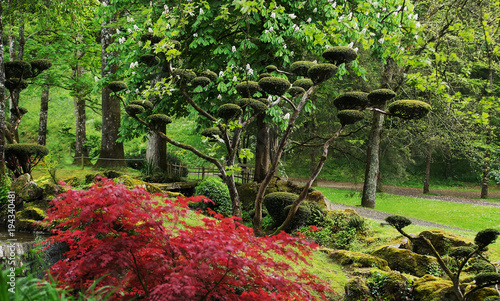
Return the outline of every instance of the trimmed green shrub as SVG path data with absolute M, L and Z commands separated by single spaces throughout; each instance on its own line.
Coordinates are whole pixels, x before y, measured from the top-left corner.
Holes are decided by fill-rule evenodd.
M 335 46 L 337 47 L 332 47 L 328 49 L 323 52 L 322 56 L 331 63 L 337 65 L 339 65 L 343 63 L 348 63 L 356 59 L 357 57 L 357 52 L 353 49 L 349 47 L 345 46 Z
M 50 68 L 52 65 L 51 61 L 47 59 L 37 59 L 29 62 L 31 66 L 33 77 L 37 76 L 38 75 L 42 72 Z
M 310 87 L 314 85 L 313 81 L 311 79 L 307 78 L 302 78 L 304 79 L 299 79 L 293 82 L 293 87 L 300 87 L 304 89 L 304 90 L 308 90 Z
M 265 112 L 268 108 L 267 104 L 266 104 L 259 100 L 252 99 L 252 100 L 249 105 L 253 109 L 255 113 L 260 113 Z
M 338 117 L 340 122 L 343 126 L 351 124 L 353 124 L 364 119 L 364 115 L 361 111 L 355 110 L 342 110 L 337 113 L 337 117 Z
M 308 69 L 317 64 L 311 61 L 295 61 L 290 67 L 290 71 L 296 75 L 301 76 L 307 77 L 308 75 Z
M 23 90 L 27 88 L 28 87 L 28 83 L 26 80 L 18 78 L 10 78 L 5 80 L 5 88 L 6 88 L 11 91 L 18 90 Z
M 330 78 L 336 74 L 337 68 L 335 65 L 327 63 L 323 63 L 325 64 L 317 64 L 313 66 L 310 67 L 307 73 L 307 75 L 313 82 L 313 83 L 317 84 L 329 79 Z
M 131 116 L 135 116 L 144 112 L 145 112 L 145 108 L 143 106 L 139 105 L 130 104 L 125 107 L 126 112 Z
M 474 281 L 477 286 L 485 286 L 499 284 L 500 282 L 500 273 L 492 272 L 485 272 L 487 273 L 482 273 L 478 275 L 474 278 Z
M 259 79 L 261 79 L 267 77 L 272 77 L 272 76 L 271 74 L 266 72 L 267 73 L 263 73 L 259 74 Z
M 32 169 L 39 163 L 41 159 L 49 153 L 48 148 L 44 146 L 36 144 L 10 144 L 5 146 L 5 159 L 6 165 L 9 169 L 13 171 L 15 177 L 19 177 L 21 175 L 26 173 L 31 174 Z
M 280 96 L 284 94 L 290 87 L 291 85 L 289 81 L 287 79 L 279 77 L 265 77 L 261 79 L 260 79 L 258 83 L 261 89 L 265 91 L 267 93 L 271 95 L 275 95 Z
M 211 82 L 211 81 L 208 77 L 202 76 L 198 76 L 191 80 L 190 84 L 194 87 L 195 87 L 199 86 L 204 87 L 208 86 Z
M 388 216 L 385 220 L 388 224 L 394 227 L 399 230 L 400 230 L 409 225 L 412 223 L 409 219 L 403 216 L 391 215 L 392 216 Z
M 141 37 L 141 41 L 144 42 L 151 41 L 151 44 L 155 44 L 160 42 L 162 39 L 162 37 L 156 36 L 152 33 L 148 32 L 146 33 L 144 33 Z
M 311 215 L 311 212 L 308 206 L 302 205 L 300 205 L 297 210 L 291 222 L 285 231 L 289 233 L 296 231 L 299 228 L 306 224 Z M 285 207 L 283 211 L 283 221 L 285 220 L 288 215 L 292 205 L 288 205 L 290 206 Z
M 189 69 L 176 69 L 173 71 L 173 75 L 174 81 L 175 82 L 180 85 L 185 85 L 192 81 L 196 76 L 195 72 Z
M 211 143 L 216 141 L 216 136 L 222 137 L 222 134 L 219 128 L 217 127 L 211 127 L 203 130 L 201 133 L 202 136 L 210 138 Z
M 230 215 L 232 211 L 232 205 L 229 192 L 227 185 L 222 182 L 220 178 L 212 177 L 198 184 L 195 189 L 195 195 L 203 195 L 212 200 L 215 204 L 208 203 L 206 207 L 210 208 L 219 213 Z
M 9 62 L 5 62 L 4 64 L 5 70 L 5 77 L 6 79 L 21 78 L 23 79 L 32 77 L 32 68 L 31 64 L 25 61 L 13 61 Z
M 392 102 L 388 107 L 388 111 L 393 115 L 405 119 L 419 119 L 425 116 L 429 113 L 431 109 L 431 105 L 422 101 L 414 100 L 400 100 Z
M 364 108 L 368 103 L 368 93 L 362 92 L 347 92 L 335 98 L 334 103 L 335 107 L 339 110 L 354 110 Z
M 131 105 L 138 105 L 142 106 L 145 110 L 152 110 L 154 107 L 153 103 L 148 100 L 134 100 L 129 103 Z
M 152 124 L 156 126 L 160 126 L 164 125 L 169 124 L 172 122 L 172 119 L 168 116 L 164 114 L 151 114 L 153 115 L 149 115 L 148 118 Z
M 243 98 L 251 98 L 254 94 L 260 90 L 259 84 L 257 82 L 253 81 L 247 81 L 239 83 L 235 87 L 237 91 Z
M 150 67 L 157 65 L 160 63 L 160 59 L 156 56 L 151 54 L 144 54 L 146 55 L 142 55 L 139 59 L 140 62 Z
M 266 195 L 263 200 L 263 203 L 267 210 L 269 214 L 273 219 L 275 221 L 275 225 L 281 225 L 286 217 L 284 214 L 284 208 L 292 204 L 298 197 L 298 195 L 292 193 L 284 192 L 275 192 Z
M 231 103 L 227 103 L 220 106 L 217 111 L 217 116 L 227 121 L 230 120 L 234 119 L 239 117 L 243 112 L 240 106 Z
M 292 86 L 288 91 L 289 94 L 293 97 L 294 97 L 298 95 L 302 94 L 306 92 L 307 91 L 303 89 L 305 88 Z
M 127 89 L 127 85 L 122 81 L 113 81 L 108 84 L 108 88 L 112 91 L 116 93 L 117 92 Z
M 475 244 L 481 249 L 483 249 L 487 246 L 492 243 L 497 239 L 500 234 L 499 230 L 493 229 L 484 229 L 477 233 L 477 234 L 474 240 Z
M 201 71 L 200 76 L 203 76 L 209 78 L 212 82 L 216 82 L 218 78 L 218 75 L 214 72 L 210 70 L 206 70 L 202 72 Z
M 279 69 L 274 65 L 269 65 L 267 67 L 266 65 L 266 70 L 269 74 L 270 73 L 274 71 L 276 71 Z
M 449 256 L 457 259 L 461 259 L 465 258 L 475 251 L 476 250 L 472 247 L 466 246 L 459 246 L 461 247 L 452 248 L 450 251 Z
M 396 93 L 393 91 L 389 89 L 378 89 L 369 93 L 368 96 L 369 104 L 373 106 L 380 106 L 385 105 L 387 101 L 395 97 Z

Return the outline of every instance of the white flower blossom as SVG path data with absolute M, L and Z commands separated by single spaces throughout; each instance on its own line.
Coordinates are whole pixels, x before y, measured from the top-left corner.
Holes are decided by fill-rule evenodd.
M 235 77 L 234 75 L 233 80 L 233 82 L 236 82 L 238 80 L 236 75 Z
M 385 40 L 383 37 L 381 38 L 377 41 L 381 44 L 383 44 Z
M 339 22 L 342 21 L 345 16 L 343 15 L 342 14 L 339 18 Z
M 220 93 L 217 97 L 218 100 L 222 100 L 222 96 Z
M 309 17 L 306 22 L 309 23 L 312 21 L 311 17 L 310 19 Z
M 119 34 L 122 32 L 118 29 L 116 29 L 116 33 Z
M 148 29 L 148 32 L 153 33 L 154 32 L 152 28 L 150 26 Z
M 396 10 L 399 11 L 400 11 L 402 7 L 400 6 L 398 6 Z
M 317 62 L 317 60 L 315 60 L 312 62 L 316 64 Z
M 415 36 L 416 41 L 419 37 L 419 35 L 415 35 Z
M 127 22 L 131 23 L 135 21 L 134 20 L 132 17 L 127 16 Z
M 139 93 L 140 92 L 138 88 L 135 90 L 135 93 Z
M 330 47 L 330 45 L 325 45 L 324 47 L 327 49 L 331 48 Z
M 131 69 L 137 67 L 139 65 L 138 61 L 134 62 L 131 63 L 129 68 Z
M 417 20 L 418 18 L 418 14 L 415 14 L 413 17 L 414 20 Z
M 271 12 L 271 18 L 276 18 L 276 15 L 274 11 L 272 14 Z
M 367 28 L 363 28 L 361 31 L 362 34 L 365 34 L 367 30 Z
M 385 6 L 382 10 L 382 11 L 386 11 L 387 9 Z
M 236 47 L 234 46 L 232 46 L 232 52 L 236 52 Z
M 122 37 L 118 39 L 118 41 L 121 45 L 122 44 L 126 41 L 126 38 L 124 37 Z
M 139 30 L 139 27 L 138 26 L 134 24 L 134 30 L 137 31 Z
M 99 78 L 96 76 L 94 76 L 94 78 L 95 82 L 99 81 Z
M 379 18 L 380 18 L 380 13 L 377 13 L 376 17 Z
M 353 51 L 358 52 L 359 48 L 357 47 L 353 49 L 355 50 Z
M 415 26 L 417 27 L 415 28 L 420 28 L 421 26 L 420 22 L 417 22 Z
M 297 16 L 296 15 L 292 13 L 292 14 L 287 15 L 292 19 L 295 19 Z
M 131 92 L 131 91 L 127 89 L 125 93 L 128 94 Z
M 269 32 L 272 32 L 274 29 L 272 25 L 269 29 Z
M 336 8 L 337 4 L 337 2 L 334 2 L 332 5 L 333 8 Z
M 103 2 L 102 5 L 105 7 L 107 7 L 107 3 Z
M 283 46 L 284 49 L 287 49 L 287 45 L 285 43 Z
M 270 101 L 270 103 L 273 99 L 271 95 L 268 96 L 268 101 Z
M 354 44 L 354 42 L 352 42 L 348 44 L 348 47 L 352 48 Z
M 198 37 L 198 35 L 199 34 L 195 33 L 194 32 L 193 37 Z
M 166 28 L 168 31 L 171 27 L 170 23 L 167 23 Z
M 224 72 L 222 71 L 219 72 L 219 77 L 222 77 L 224 74 Z
M 284 116 L 284 119 L 287 120 L 290 118 L 290 113 L 286 113 Z
M 201 15 L 205 14 L 204 13 L 204 11 L 201 7 L 199 13 Z
M 317 12 L 317 8 L 314 8 L 313 13 L 316 13 Z
M 128 27 L 127 32 L 130 34 L 134 32 L 129 28 Z
M 290 54 L 292 57 L 294 55 L 294 51 L 291 51 Z
M 347 18 L 350 19 L 352 18 L 353 14 L 351 11 L 350 13 L 349 13 Z
M 249 69 L 248 72 L 249 75 L 253 75 L 254 73 L 253 69 Z

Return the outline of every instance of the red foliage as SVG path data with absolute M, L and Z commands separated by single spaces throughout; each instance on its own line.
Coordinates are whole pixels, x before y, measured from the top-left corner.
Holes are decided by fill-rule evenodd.
M 55 199 L 47 219 L 58 223 L 50 240 L 68 243 L 70 250 L 65 254 L 67 259 L 59 261 L 51 269 L 51 274 L 63 285 L 76 290 L 85 290 L 98 278 L 104 276 L 98 285 L 116 287 L 112 300 L 124 300 L 142 297 L 151 300 L 325 300 L 326 287 L 318 278 L 304 271 L 294 272 L 292 267 L 282 261 L 277 263 L 272 256 L 277 254 L 293 262 L 306 262 L 305 256 L 311 253 L 311 244 L 283 233 L 270 237 L 255 237 L 251 229 L 239 223 L 233 218 L 201 218 L 203 224 L 199 226 L 189 226 L 182 220 L 189 212 L 187 205 L 189 201 L 201 201 L 201 198 L 178 198 L 174 200 L 162 198 L 158 195 L 154 197 L 139 187 L 129 191 L 125 186 L 114 184 L 111 180 L 104 179 L 86 191 L 70 190 Z M 315 291 L 318 296 L 311 295 Z

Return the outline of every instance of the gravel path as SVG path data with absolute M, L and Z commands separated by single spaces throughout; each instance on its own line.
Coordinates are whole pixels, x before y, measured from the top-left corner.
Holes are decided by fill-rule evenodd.
M 384 192 L 386 193 L 411 197 L 432 199 L 435 200 L 478 205 L 485 206 L 500 207 L 500 203 L 490 202 L 471 199 L 479 196 L 479 193 L 468 191 L 436 190 L 431 189 L 430 194 L 423 195 L 421 189 L 405 187 L 384 186 Z M 335 203 L 330 200 L 327 201 L 328 209 L 353 209 L 359 214 L 365 217 L 382 221 L 390 214 L 372 209 Z M 318 187 L 328 187 L 353 190 L 362 190 L 363 183 L 332 182 L 330 181 L 318 181 Z M 409 218 L 414 225 L 426 226 L 438 228 L 443 228 L 467 231 L 469 230 L 452 227 L 419 219 Z M 305 184 L 305 179 L 290 179 L 299 184 Z M 493 198 L 500 198 L 500 193 L 490 193 L 489 196 Z

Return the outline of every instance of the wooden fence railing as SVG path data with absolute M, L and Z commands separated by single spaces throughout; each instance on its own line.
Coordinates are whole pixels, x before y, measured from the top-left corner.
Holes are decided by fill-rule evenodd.
M 172 175 L 177 175 L 180 177 L 186 177 L 186 169 L 190 179 L 203 180 L 210 176 L 220 176 L 220 173 L 218 169 L 211 167 L 207 167 L 191 166 L 179 164 L 167 164 L 167 172 Z M 240 170 L 234 171 L 234 175 L 237 182 L 247 183 L 253 180 L 254 170 L 254 164 L 239 164 Z

